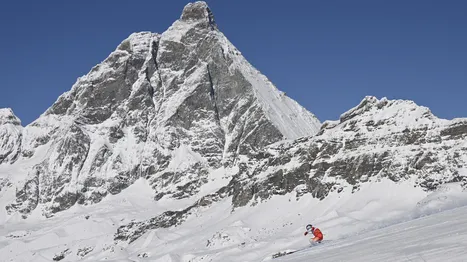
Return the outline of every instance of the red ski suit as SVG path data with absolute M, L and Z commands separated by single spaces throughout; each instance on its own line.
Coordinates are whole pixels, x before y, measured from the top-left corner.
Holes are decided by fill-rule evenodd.
M 323 239 L 323 235 L 319 228 L 312 227 L 312 228 L 304 233 L 305 237 L 308 233 L 310 233 L 314 235 L 314 238 L 312 240 L 316 242 L 321 242 Z

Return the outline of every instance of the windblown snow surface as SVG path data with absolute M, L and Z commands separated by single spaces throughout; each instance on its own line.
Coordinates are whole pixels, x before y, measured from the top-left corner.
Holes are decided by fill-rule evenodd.
M 320 261 L 405 261 L 410 262 L 421 261 L 467 261 L 467 207 L 447 211 L 434 215 L 391 226 L 338 241 L 330 242 L 325 242 L 288 256 L 282 257 L 276 261 L 287 261 L 291 262 L 306 261 L 315 261 L 317 258 Z
M 90 261 L 156 261 L 160 262 L 199 261 L 316 261 L 373 261 L 437 261 L 442 257 L 444 261 L 467 261 L 467 206 L 467 195 L 457 183 L 446 184 L 434 192 L 428 193 L 410 185 L 410 181 L 398 184 L 389 180 L 381 179 L 362 184 L 361 190 L 352 194 L 351 192 L 332 193 L 322 202 L 307 195 L 297 199 L 295 193 L 275 197 L 265 202 L 231 211 L 230 199 L 199 210 L 184 223 L 175 227 L 150 231 L 132 243 L 114 241 L 114 235 L 120 225 L 149 218 L 164 211 L 185 207 L 190 199 L 153 202 L 153 192 L 146 180 L 141 179 L 120 194 L 106 197 L 102 202 L 91 206 L 75 206 L 48 219 L 37 213 L 23 221 L 20 216 L 8 217 L 0 214 L 0 261 L 7 261 Z M 309 245 L 308 237 L 303 236 L 304 226 L 308 223 L 312 223 L 324 232 L 325 241 L 317 246 L 273 260 L 271 256 L 280 252 L 300 249 Z M 11 192 L 0 192 L 0 200 L 8 199 Z M 224 184 L 221 177 L 215 184 Z

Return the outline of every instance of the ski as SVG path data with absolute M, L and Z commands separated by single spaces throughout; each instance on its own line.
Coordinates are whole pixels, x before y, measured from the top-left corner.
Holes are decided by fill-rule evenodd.
M 275 254 L 272 255 L 272 259 L 274 259 L 288 255 L 292 254 L 297 252 L 299 250 L 294 250 L 296 251 L 289 251 L 279 252 Z
M 299 252 L 304 251 L 310 248 L 320 245 L 325 242 L 329 242 L 327 241 L 323 241 L 319 243 L 315 243 L 299 249 L 290 251 L 280 251 L 277 253 L 272 255 L 272 259 L 273 259 L 285 256 Z
M 275 254 L 272 255 L 272 259 L 278 258 L 281 257 L 292 254 L 297 253 L 297 252 L 305 250 L 309 248 L 313 247 L 313 245 L 309 246 L 307 246 L 303 248 L 291 251 L 287 251 L 279 252 Z

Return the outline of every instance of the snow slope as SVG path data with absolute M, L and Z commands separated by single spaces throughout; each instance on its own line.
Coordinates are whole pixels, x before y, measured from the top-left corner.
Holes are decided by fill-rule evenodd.
M 274 261 L 287 261 L 292 262 L 313 261 L 318 258 L 320 262 L 335 261 L 398 261 L 415 262 L 440 261 L 467 261 L 467 207 L 463 207 L 457 209 L 451 210 L 403 223 L 337 241 L 323 243 L 305 250 L 302 252 L 275 259 Z
M 207 207 L 198 208 L 183 224 L 173 227 L 150 230 L 134 242 L 114 241 L 116 229 L 132 221 L 146 219 L 165 211 L 184 209 L 186 200 L 163 199 L 153 202 L 151 188 L 145 179 L 139 179 L 126 190 L 116 196 L 109 196 L 99 203 L 91 206 L 75 206 L 48 219 L 42 218 L 37 210 L 27 221 L 14 216 L 0 226 L 0 256 L 3 261 L 49 261 L 63 257 L 62 261 L 168 261 L 172 262 L 217 261 L 268 261 L 277 252 L 297 249 L 308 245 L 308 237 L 303 237 L 304 225 L 312 223 L 324 231 L 325 241 L 322 245 L 282 259 L 286 261 L 310 261 L 317 256 L 324 261 L 346 261 L 350 258 L 362 258 L 366 261 L 411 261 L 417 261 L 421 257 L 428 260 L 443 250 L 450 250 L 450 261 L 467 259 L 465 246 L 467 239 L 467 208 L 454 209 L 467 204 L 467 194 L 458 183 L 447 184 L 431 194 L 413 187 L 408 183 L 395 183 L 387 179 L 362 185 L 361 190 L 353 194 L 345 190 L 340 193 L 332 193 L 325 200 L 320 201 L 307 195 L 297 199 L 295 194 L 274 197 L 267 201 L 251 207 L 243 207 L 232 212 L 228 199 Z M 442 213 L 446 209 L 452 210 Z

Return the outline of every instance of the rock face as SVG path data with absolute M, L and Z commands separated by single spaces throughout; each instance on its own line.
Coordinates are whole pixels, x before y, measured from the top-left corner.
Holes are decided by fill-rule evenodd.
M 0 109 L 0 164 L 5 163 L 12 163 L 18 158 L 21 145 L 22 135 L 22 130 L 21 121 L 16 117 L 11 109 L 7 108 L 3 109 Z
M 253 200 L 257 201 L 268 198 L 274 194 L 283 194 L 296 190 L 298 194 L 311 193 L 315 198 L 323 199 L 332 191 L 340 191 L 346 188 L 357 190 L 362 183 L 373 181 L 386 177 L 396 182 L 403 180 L 413 180 L 415 185 L 430 191 L 442 184 L 452 182 L 462 182 L 467 187 L 467 119 L 442 120 L 435 117 L 428 108 L 418 106 L 411 101 L 379 99 L 367 96 L 358 106 L 341 115 L 339 121 L 324 123 L 320 131 L 316 136 L 300 139 L 293 142 L 269 147 L 248 159 L 250 164 L 244 176 L 239 180 L 240 186 L 234 192 L 234 206 L 241 206 Z
M 46 216 L 64 210 L 75 204 L 90 204 L 98 202 L 108 194 L 117 194 L 141 177 L 148 179 L 154 187 L 156 200 L 164 197 L 187 198 L 198 192 L 212 170 L 233 167 L 238 159 L 278 141 L 316 134 L 321 124 L 314 115 L 276 89 L 270 81 L 250 65 L 218 29 L 211 12 L 204 2 L 197 2 L 186 6 L 181 17 L 163 34 L 145 32 L 133 34 L 121 43 L 111 55 L 75 83 L 70 91 L 64 94 L 39 118 L 22 130 L 14 117 L 2 124 L 3 139 L 10 142 L 2 144 L 0 163 L 15 163 L 23 171 L 14 174 L 16 181 L 16 201 L 6 207 L 10 214 L 19 212 L 26 216 L 40 204 Z

